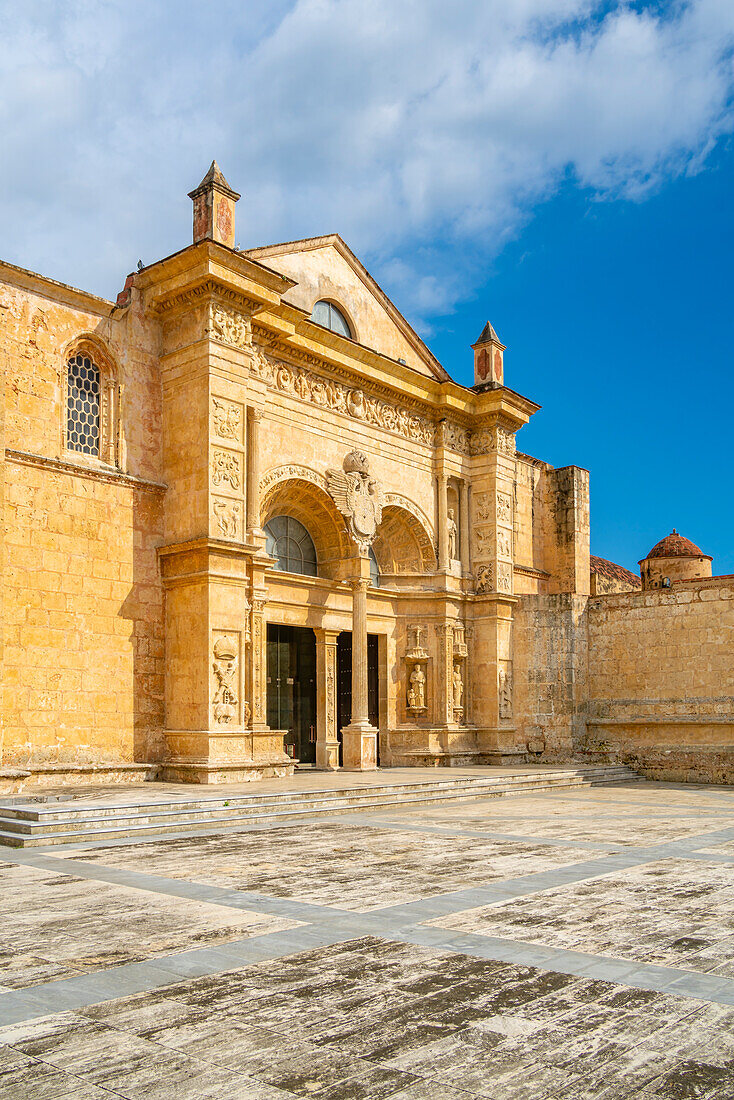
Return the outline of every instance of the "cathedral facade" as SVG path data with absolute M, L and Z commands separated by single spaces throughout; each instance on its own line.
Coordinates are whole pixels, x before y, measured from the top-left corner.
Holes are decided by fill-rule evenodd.
M 676 571 L 664 586 L 647 559 L 642 579 L 589 553 L 589 473 L 578 467 L 555 468 L 522 452 L 516 439 L 539 407 L 504 384 L 504 347 L 488 322 L 473 347 L 474 385 L 455 383 L 342 240 L 334 235 L 245 250 L 234 248 L 236 194 L 214 164 L 192 197 L 195 240 L 179 252 L 132 274 L 114 304 L 8 264 L 0 265 L 0 351 L 5 378 L 1 485 L 6 519 L 3 544 L 2 767 L 43 781 L 150 777 L 204 783 L 289 775 L 297 762 L 325 770 L 631 757 L 651 770 L 668 744 L 704 757 L 703 778 L 729 776 L 734 727 L 731 644 L 734 627 L 731 579 Z M 645 628 L 681 653 L 670 668 L 652 643 L 633 661 L 629 648 Z M 695 684 L 684 670 L 695 652 Z

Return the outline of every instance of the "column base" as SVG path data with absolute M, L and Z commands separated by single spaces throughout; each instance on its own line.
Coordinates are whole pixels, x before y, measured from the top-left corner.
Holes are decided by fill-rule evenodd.
M 327 771 L 334 771 L 339 770 L 339 754 L 340 746 L 338 741 L 328 742 L 316 742 L 316 766 L 318 770 Z
M 367 722 L 352 723 L 342 729 L 343 763 L 344 770 L 372 771 L 377 769 L 377 744 L 378 730 Z

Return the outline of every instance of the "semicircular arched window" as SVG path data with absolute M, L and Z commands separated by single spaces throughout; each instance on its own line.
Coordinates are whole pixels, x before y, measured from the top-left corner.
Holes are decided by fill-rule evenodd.
M 275 517 L 265 524 L 264 529 L 267 537 L 266 552 L 277 560 L 277 569 L 287 572 L 313 576 L 317 576 L 317 558 L 314 543 L 307 529 L 297 520 L 291 517 L 282 515 Z
M 350 325 L 342 311 L 332 302 L 325 300 L 319 300 L 314 306 L 311 317 L 314 322 L 338 334 L 350 339 L 354 338 Z

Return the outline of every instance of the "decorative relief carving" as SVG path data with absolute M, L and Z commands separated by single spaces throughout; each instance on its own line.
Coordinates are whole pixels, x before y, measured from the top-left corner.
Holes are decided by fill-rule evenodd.
M 252 635 L 253 683 L 252 688 L 255 721 L 264 721 L 264 698 L 265 692 L 263 654 L 263 641 L 264 635 L 263 624 L 264 598 L 254 597 L 252 603 Z
M 434 423 L 402 406 L 397 406 L 334 380 L 323 378 L 312 371 L 270 358 L 258 350 L 250 363 L 250 371 L 273 387 L 283 392 L 292 394 L 311 403 L 402 435 L 416 442 L 432 445 L 434 441 Z M 316 365 L 325 366 L 319 358 L 301 353 L 301 357 Z M 294 354 L 291 348 L 288 354 Z
M 469 455 L 470 451 L 470 435 L 468 431 L 459 425 L 444 419 L 436 425 L 434 442 L 436 446 L 443 446 L 460 453 Z
M 407 628 L 408 647 L 406 652 L 406 656 L 413 659 L 425 659 L 428 655 L 424 646 L 424 636 L 426 632 L 426 626 L 422 624 L 414 624 Z
M 474 503 L 475 517 L 477 522 L 487 522 L 493 519 L 493 501 L 492 494 L 488 492 L 479 493 L 474 496 Z
M 510 456 L 515 456 L 515 438 L 513 433 L 501 426 L 495 426 L 473 433 L 470 438 L 470 452 L 473 456 L 489 453 L 498 453 Z
M 497 493 L 496 504 L 497 523 L 512 524 L 512 500 L 510 496 L 504 493 Z
M 211 475 L 214 486 L 228 485 L 234 490 L 242 489 L 241 457 L 238 453 L 226 450 L 214 450 L 212 454 L 212 468 Z
M 236 720 L 238 705 L 238 683 L 239 637 L 229 634 L 220 634 L 214 642 L 212 667 L 216 686 L 212 699 L 214 721 L 225 726 Z
M 337 738 L 336 722 L 337 718 L 336 695 L 336 670 L 337 650 L 336 646 L 326 645 L 326 726 L 327 740 L 334 742 Z
M 328 469 L 326 474 L 327 488 L 338 509 L 346 519 L 349 532 L 363 556 L 367 555 L 382 518 L 384 497 L 380 483 L 369 474 L 369 463 L 366 455 L 358 451 L 348 452 L 343 462 L 343 470 Z
M 224 307 L 220 305 L 211 305 L 210 310 L 210 332 L 211 336 L 223 342 L 242 349 L 250 349 L 252 342 L 251 321 L 249 317 L 234 309 Z
M 511 594 L 513 587 L 512 568 L 510 564 L 501 562 L 497 566 L 497 591 Z
M 242 506 L 240 502 L 222 498 L 214 498 L 212 507 L 219 531 L 224 538 L 241 539 L 242 523 Z
M 476 571 L 476 581 L 475 590 L 478 595 L 493 591 L 494 589 L 494 565 L 490 561 L 489 563 L 479 564 Z
M 475 560 L 479 561 L 493 558 L 495 546 L 494 539 L 494 532 L 492 527 L 478 527 L 474 530 L 476 549 Z
M 309 481 L 327 491 L 326 477 L 306 467 L 293 464 L 288 464 L 270 470 L 262 479 L 260 483 L 260 490 L 262 494 L 273 485 L 282 481 L 297 479 Z
M 510 719 L 512 716 L 512 708 L 513 704 L 512 697 L 513 692 L 512 679 L 512 672 L 500 667 L 499 674 L 499 717 L 502 719 Z
M 242 436 L 243 408 L 240 404 L 220 398 L 212 397 L 212 416 L 215 434 L 221 438 L 235 440 L 241 443 Z
M 512 554 L 511 537 L 509 532 L 502 529 L 498 529 L 496 534 L 497 544 L 497 552 L 499 556 L 504 557 L 511 558 Z
M 412 501 L 400 494 L 394 493 L 386 493 L 384 507 L 394 505 L 402 508 L 409 513 L 420 522 L 422 528 L 427 532 L 429 539 L 433 537 L 433 526 L 424 512 Z

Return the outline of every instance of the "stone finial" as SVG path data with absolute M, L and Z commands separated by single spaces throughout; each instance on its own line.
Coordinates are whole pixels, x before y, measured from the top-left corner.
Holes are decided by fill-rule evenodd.
M 210 239 L 231 248 L 235 246 L 235 205 L 241 196 L 232 189 L 223 175 L 216 161 L 212 161 L 210 168 L 201 182 L 189 195 L 193 202 L 193 242 L 197 243 L 204 239 Z
M 500 341 L 491 323 L 487 321 L 478 340 L 471 346 L 474 351 L 474 386 L 480 386 L 488 383 L 503 384 L 503 354 L 505 347 Z

